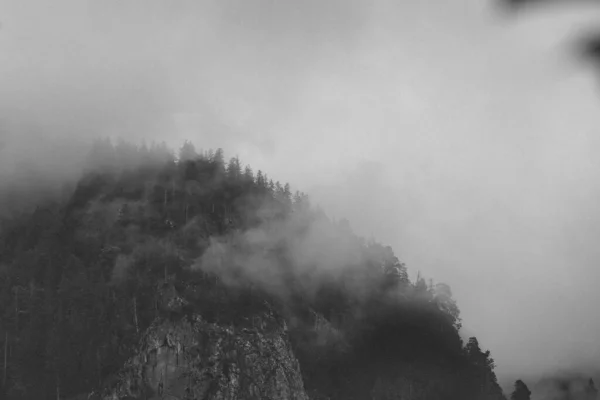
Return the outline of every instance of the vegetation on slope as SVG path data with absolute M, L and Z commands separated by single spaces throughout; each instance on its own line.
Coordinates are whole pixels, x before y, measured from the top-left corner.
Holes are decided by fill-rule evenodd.
M 442 399 L 503 399 L 489 351 L 482 351 L 475 337 L 462 344 L 459 311 L 449 286 L 419 279 L 411 283 L 406 269 L 389 246 L 355 236 L 346 220 L 332 221 L 301 192 L 292 193 L 289 185 L 272 181 L 264 172 L 242 167 L 237 157 L 226 162 L 222 150 L 199 152 L 187 141 L 176 156 L 164 145 L 141 146 L 105 140 L 96 143 L 89 155 L 88 168 L 74 189 L 59 200 L 44 202 L 31 209 L 4 219 L 0 227 L 0 329 L 4 364 L 0 397 L 15 399 L 67 398 L 100 386 L 129 359 L 142 332 L 159 318 L 176 319 L 193 309 L 209 322 L 242 326 L 254 315 L 273 308 L 288 324 L 296 356 L 300 362 L 305 386 L 312 398 L 351 399 L 377 398 Z M 174 286 L 191 303 L 178 316 L 162 308 L 159 294 L 166 283 Z

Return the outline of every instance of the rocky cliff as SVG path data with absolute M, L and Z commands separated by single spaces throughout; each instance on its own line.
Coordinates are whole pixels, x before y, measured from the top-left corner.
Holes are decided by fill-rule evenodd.
M 138 348 L 120 371 L 109 379 L 99 393 L 92 393 L 88 398 L 107 400 L 138 399 L 194 399 L 233 400 L 272 399 L 309 400 L 306 395 L 298 361 L 292 351 L 285 321 L 269 310 L 252 315 L 235 325 L 209 321 L 199 314 L 193 312 L 181 313 L 182 309 L 189 306 L 188 302 L 177 294 L 171 285 L 162 290 L 162 308 L 165 313 L 155 320 L 141 337 Z
M 244 399 L 281 399 L 304 400 L 308 398 L 305 392 L 298 362 L 291 350 L 285 324 L 279 325 L 272 315 L 265 314 L 258 318 L 254 318 L 254 326 L 240 329 L 208 322 L 198 314 L 175 321 L 167 319 L 157 320 L 142 337 L 138 350 L 119 373 L 108 382 L 101 395 L 92 396 L 103 400 L 164 398 L 183 399 L 239 400 Z

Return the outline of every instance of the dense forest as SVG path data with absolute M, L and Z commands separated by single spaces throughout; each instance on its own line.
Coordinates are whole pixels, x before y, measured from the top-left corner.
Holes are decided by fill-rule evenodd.
M 164 144 L 136 145 L 122 141 L 97 140 L 88 155 L 85 169 L 77 183 L 30 207 L 20 207 L 19 195 L 6 190 L 0 202 L 12 210 L 3 217 L 0 227 L 0 321 L 2 368 L 0 399 L 68 399 L 104 385 L 131 355 L 141 334 L 156 320 L 185 318 L 186 313 L 197 312 L 209 321 L 237 326 L 264 309 L 274 310 L 289 326 L 294 352 L 299 361 L 306 391 L 312 399 L 505 399 L 494 372 L 494 360 L 475 338 L 461 339 L 459 310 L 448 285 L 419 277 L 413 282 L 391 247 L 355 235 L 346 219 L 333 221 L 305 195 L 245 165 L 236 157 L 226 161 L 222 150 L 199 151 L 187 141 L 176 154 Z M 185 294 L 189 304 L 177 314 L 161 306 L 161 296 L 167 286 Z M 381 379 L 392 375 L 406 380 L 407 398 L 386 390 Z M 519 383 L 511 399 L 526 399 L 530 393 Z

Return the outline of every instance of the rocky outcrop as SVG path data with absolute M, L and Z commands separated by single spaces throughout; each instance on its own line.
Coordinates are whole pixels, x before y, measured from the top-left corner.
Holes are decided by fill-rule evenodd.
M 266 313 L 256 318 L 247 328 L 237 328 L 208 322 L 199 315 L 191 315 L 175 321 L 167 319 L 157 320 L 146 332 L 142 338 L 137 353 L 126 364 L 121 372 L 108 383 L 100 396 L 91 396 L 102 400 L 147 399 L 159 398 L 174 399 L 245 400 L 273 399 L 308 400 L 297 360 L 292 352 L 287 335 L 287 326 L 283 325 L 271 314 Z

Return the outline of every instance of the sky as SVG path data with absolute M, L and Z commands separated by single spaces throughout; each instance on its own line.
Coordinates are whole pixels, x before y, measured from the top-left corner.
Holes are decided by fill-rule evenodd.
M 0 13 L 0 165 L 5 172 L 19 160 L 29 160 L 59 174 L 69 170 L 78 145 L 98 136 L 118 136 L 136 140 L 164 140 L 177 147 L 187 138 L 201 148 L 224 147 L 227 156 L 239 155 L 242 161 L 310 194 L 333 218 L 348 217 L 355 232 L 390 244 L 415 278 L 417 272 L 450 285 L 463 315 L 465 333 L 476 335 L 483 347 L 491 350 L 500 380 L 564 368 L 588 366 L 600 358 L 600 349 L 595 336 L 600 327 L 598 280 L 600 217 L 597 206 L 600 193 L 600 135 L 600 82 L 592 68 L 573 60 L 566 49 L 582 30 L 600 22 L 600 6 L 554 7 L 509 17 L 483 0 L 431 0 L 409 1 L 373 0 L 169 0 L 39 1 L 1 0 Z

